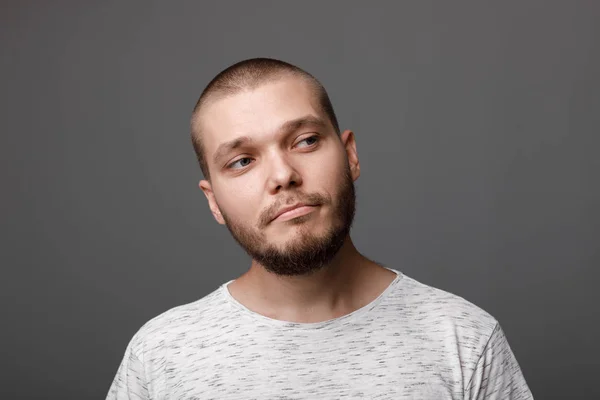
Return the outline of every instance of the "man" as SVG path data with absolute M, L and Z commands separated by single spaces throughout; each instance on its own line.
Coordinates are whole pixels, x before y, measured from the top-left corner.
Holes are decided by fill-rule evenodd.
M 395 269 L 380 266 L 356 251 L 349 234 L 355 211 L 354 182 L 361 173 L 353 131 L 341 132 L 326 91 L 314 77 L 295 66 L 273 59 L 251 59 L 235 64 L 217 75 L 207 86 L 194 109 L 191 126 L 192 139 L 205 179 L 199 182 L 216 222 L 226 226 L 239 244 L 253 259 L 248 271 L 198 301 L 174 308 L 148 322 L 133 336 L 109 392 L 108 399 L 333 399 L 345 398 L 394 399 L 527 399 L 533 398 L 498 322 L 489 314 L 461 298 L 417 282 Z

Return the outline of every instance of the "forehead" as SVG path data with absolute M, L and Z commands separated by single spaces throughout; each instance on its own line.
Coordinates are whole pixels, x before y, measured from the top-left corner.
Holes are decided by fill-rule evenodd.
M 325 119 L 320 108 L 313 88 L 304 79 L 294 78 L 283 78 L 276 81 L 263 84 L 255 88 L 220 99 L 206 105 L 197 121 L 206 153 L 209 157 L 221 143 L 227 142 L 242 136 L 249 136 L 258 141 L 267 140 L 286 122 L 302 117 L 311 116 Z

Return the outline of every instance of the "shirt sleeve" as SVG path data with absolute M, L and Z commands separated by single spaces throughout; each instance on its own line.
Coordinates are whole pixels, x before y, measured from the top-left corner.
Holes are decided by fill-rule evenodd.
M 465 394 L 465 400 L 529 400 L 534 398 L 525 380 L 519 365 L 509 345 L 504 333 L 498 323 L 491 335 L 489 340 L 484 349 L 476 366 Z
M 118 369 L 108 393 L 106 400 L 122 400 L 126 399 L 145 400 L 150 399 L 148 391 L 148 386 L 146 381 L 144 364 L 142 359 L 135 354 L 134 348 L 134 344 L 136 337 L 134 337 L 128 345 L 123 359 Z

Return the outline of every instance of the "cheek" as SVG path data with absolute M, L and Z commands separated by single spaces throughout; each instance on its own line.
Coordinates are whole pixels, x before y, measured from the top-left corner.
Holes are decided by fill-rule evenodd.
M 319 180 L 317 184 L 327 189 L 330 193 L 335 194 L 335 192 L 344 179 L 347 167 L 347 162 L 344 154 L 341 154 L 336 151 L 325 155 L 309 165 L 308 177 L 314 177 L 315 180 Z
M 215 192 L 216 201 L 221 209 L 229 216 L 243 221 L 251 218 L 257 212 L 257 198 L 256 191 L 252 186 L 236 184 L 238 185 L 225 186 L 216 191 Z

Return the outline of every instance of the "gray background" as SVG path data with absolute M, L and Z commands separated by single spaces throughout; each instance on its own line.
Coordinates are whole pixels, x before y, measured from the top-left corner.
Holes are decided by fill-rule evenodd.
M 205 84 L 221 69 L 246 57 L 269 56 L 293 62 L 317 76 L 328 89 L 343 128 L 354 129 L 363 172 L 357 184 L 358 209 L 353 238 L 362 253 L 425 283 L 456 293 L 487 310 L 501 322 L 536 399 L 600 398 L 597 382 L 600 328 L 598 313 L 599 222 L 600 68 L 598 1 L 566 1 L 254 2 L 3 2 L 1 13 L 1 155 L 2 375 L 2 398 L 104 398 L 131 335 L 148 319 L 174 306 L 195 300 L 246 270 L 250 262 L 225 229 L 214 222 L 197 183 L 201 177 L 188 136 L 190 111 Z

